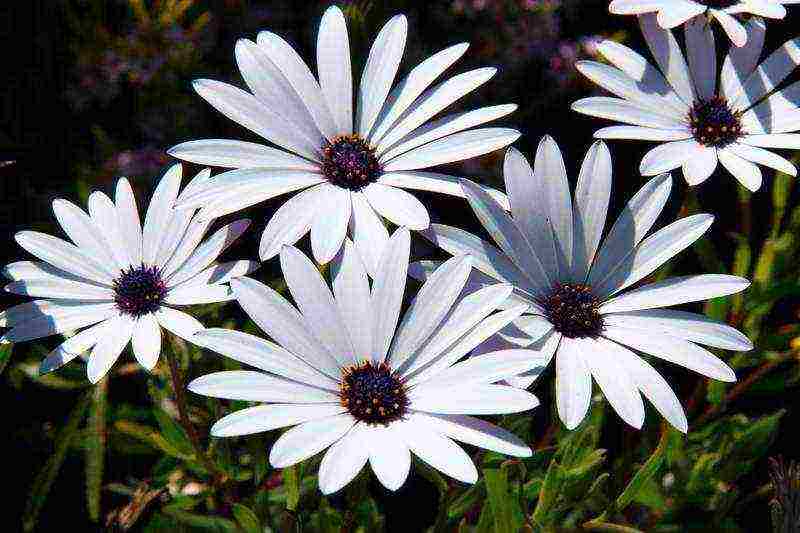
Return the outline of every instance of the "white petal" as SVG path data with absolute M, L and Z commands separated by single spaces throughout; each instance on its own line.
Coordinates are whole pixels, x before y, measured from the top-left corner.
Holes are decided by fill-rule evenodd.
M 410 391 L 409 395 L 410 405 L 412 409 L 442 414 L 505 414 L 521 412 L 535 408 L 539 403 L 535 396 L 526 391 L 505 385 L 485 384 L 475 385 L 415 388 Z
M 282 272 L 293 298 L 301 312 L 303 321 L 317 339 L 326 346 L 341 366 L 345 367 L 354 363 L 354 348 L 342 317 L 326 283 L 313 263 L 297 248 L 286 246 L 281 250 L 280 259 Z
M 596 294 L 604 297 L 615 293 L 635 283 L 651 273 L 660 266 L 695 242 L 706 232 L 713 222 L 713 216 L 708 214 L 697 214 L 680 219 L 661 229 L 646 239 L 631 253 L 621 259 L 614 271 L 604 280 L 595 286 Z
M 542 190 L 543 196 L 541 200 L 545 203 L 546 209 L 553 232 L 555 245 L 555 255 L 561 275 L 565 276 L 570 275 L 573 255 L 573 223 L 572 203 L 569 186 L 563 159 L 560 149 L 551 137 L 545 135 L 540 144 L 541 152 L 537 151 L 534 169 L 538 182 L 543 184 Z
M 556 388 L 557 410 L 560 418 L 569 430 L 576 428 L 582 421 L 588 412 L 592 393 L 592 385 L 591 374 L 582 354 L 583 347 L 578 339 L 562 338 L 556 356 Z
M 450 259 L 440 266 L 425 282 L 418 292 L 397 330 L 389 355 L 393 368 L 399 368 L 429 337 L 441 323 L 463 289 L 472 267 L 469 256 L 457 256 Z
M 372 337 L 372 324 L 373 320 L 368 276 L 362 261 L 350 240 L 346 239 L 343 247 L 334 259 L 331 267 L 333 291 L 337 305 L 346 326 L 355 350 L 354 359 L 358 361 L 371 358 L 373 342 Z
M 473 462 L 463 449 L 447 437 L 431 429 L 425 424 L 415 423 L 413 413 L 406 422 L 397 423 L 393 427 L 402 437 L 412 452 L 424 462 L 454 479 L 467 483 L 475 483 L 478 478 L 478 472 Z
M 723 10 L 715 9 L 716 10 L 708 10 L 718 21 L 723 29 L 735 46 L 740 47 L 744 47 L 747 43 L 748 32 L 741 23 Z
M 341 373 L 337 362 L 324 346 L 311 334 L 298 311 L 273 289 L 253 279 L 243 277 L 231 281 L 231 286 L 239 303 L 251 319 L 266 333 L 286 349 L 327 375 L 338 379 Z
M 181 311 L 163 306 L 155 313 L 155 316 L 161 326 L 177 336 L 190 341 L 195 333 L 203 329 L 202 324 L 195 318 Z
M 662 71 L 673 88 L 685 102 L 693 102 L 695 98 L 694 91 L 685 59 L 675 38 L 670 31 L 660 28 L 656 21 L 656 17 L 651 15 L 644 15 L 639 18 L 640 26 L 648 46 Z
M 319 146 L 312 140 L 304 136 L 299 129 L 289 123 L 276 112 L 268 108 L 254 96 L 229 84 L 206 79 L 201 79 L 193 81 L 193 87 L 198 94 L 210 104 L 228 118 L 243 126 L 278 146 L 301 155 L 313 161 L 319 160 Z
M 269 457 L 270 462 L 274 468 L 283 468 L 293 465 L 318 453 L 340 439 L 355 425 L 356 421 L 347 413 L 334 416 L 308 421 L 287 431 L 276 441 L 271 450 Z
M 115 195 L 115 202 L 119 217 L 121 234 L 132 265 L 139 265 L 142 261 L 142 230 L 135 198 L 130 184 L 126 178 L 122 178 L 117 181 Z
M 109 320 L 103 335 L 99 338 L 90 355 L 87 367 L 87 377 L 93 385 L 103 378 L 131 339 L 134 325 L 133 319 L 124 315 L 118 315 Z
M 748 351 L 753 349 L 753 344 L 746 336 L 731 326 L 718 322 L 703 315 L 669 309 L 647 309 L 603 315 L 604 324 L 619 326 L 647 331 L 655 330 L 671 336 L 722 349 L 738 351 Z
M 230 288 L 225 285 L 207 285 L 193 284 L 183 286 L 170 290 L 168 294 L 163 300 L 166 304 L 179 306 L 207 304 L 233 300 L 234 296 Z
M 335 416 L 343 413 L 346 409 L 340 405 L 330 404 L 268 404 L 241 409 L 222 418 L 213 425 L 210 432 L 213 437 L 228 437 L 248 435 L 299 424 L 307 421 Z
M 725 149 L 721 149 L 718 153 L 719 162 L 746 188 L 753 192 L 757 191 L 760 187 L 762 182 L 762 174 L 760 169 L 754 164 Z
M 246 275 L 256 270 L 260 265 L 257 261 L 243 260 L 232 261 L 214 264 L 207 268 L 188 280 L 175 287 L 177 289 L 182 289 L 190 286 L 221 285 L 227 283 L 232 279 Z
M 598 96 L 583 98 L 571 104 L 571 109 L 580 113 L 595 117 L 607 119 L 644 127 L 683 131 L 687 128 L 678 114 L 668 114 L 669 110 L 659 113 L 644 105 L 618 98 Z
M 380 162 L 385 163 L 404 153 L 430 142 L 447 136 L 497 119 L 507 115 L 516 110 L 517 106 L 513 104 L 508 104 L 481 108 L 476 110 L 448 115 L 436 120 L 420 126 L 403 137 L 392 148 L 387 147 L 383 152 L 378 152 Z
M 673 28 L 688 21 L 693 18 L 706 12 L 707 7 L 691 0 L 673 0 L 670 6 L 663 8 L 658 12 L 657 21 L 660 27 L 667 29 Z
M 392 491 L 396 491 L 403 485 L 409 474 L 411 465 L 410 450 L 403 439 L 402 434 L 397 431 L 393 425 L 384 426 L 380 425 L 367 426 L 368 435 L 366 441 L 369 453 L 369 461 L 374 473 L 383 486 Z
M 645 417 L 644 405 L 638 389 L 631 380 L 626 367 L 618 356 L 617 345 L 601 339 L 584 338 L 586 339 L 573 339 L 573 343 L 578 344 L 583 351 L 583 359 L 601 389 L 607 400 L 624 421 L 635 428 L 640 429 Z
M 43 375 L 59 368 L 93 347 L 105 333 L 105 329 L 109 323 L 102 322 L 77 333 L 69 338 L 48 354 L 48 355 L 41 363 L 39 367 L 39 374 Z
M 344 240 L 351 214 L 351 196 L 349 191 L 329 184 L 321 184 L 326 190 L 321 192 L 325 197 L 325 206 L 317 209 L 312 220 L 311 233 L 311 244 L 314 257 L 319 264 L 327 264 L 339 250 Z
M 424 205 L 412 195 L 402 190 L 377 183 L 371 183 L 362 190 L 371 206 L 381 215 L 399 226 L 406 226 L 410 229 L 423 230 L 429 226 L 429 215 Z
M 9 293 L 35 297 L 67 299 L 74 299 L 86 301 L 108 301 L 114 299 L 114 292 L 109 288 L 81 282 L 55 276 L 44 278 L 16 281 L 5 286 L 4 290 Z
M 363 70 L 358 95 L 356 129 L 359 135 L 363 138 L 368 137 L 385 102 L 403 54 L 407 35 L 407 18 L 402 15 L 396 15 L 386 23 L 377 36 L 371 48 Z
M 582 164 L 575 192 L 574 209 L 574 228 L 573 263 L 574 279 L 583 282 L 586 278 L 601 239 L 606 220 L 611 189 L 612 168 L 611 155 L 604 142 L 595 142 L 588 152 Z
M 438 373 L 435 378 L 418 385 L 414 390 L 415 395 L 427 391 L 451 387 L 465 387 L 476 385 L 496 383 L 510 377 L 535 369 L 543 370 L 550 359 L 531 350 L 519 349 L 506 349 L 475 356 L 460 362 Z
M 474 417 L 462 415 L 447 415 L 423 413 L 413 413 L 414 421 L 430 425 L 435 431 L 461 442 L 500 453 L 517 457 L 530 457 L 532 453 L 531 449 L 518 437 L 504 429 Z
M 620 258 L 624 257 L 634 249 L 649 231 L 662 210 L 669 196 L 672 183 L 671 177 L 666 173 L 649 180 L 631 199 L 621 213 L 610 231 L 598 253 L 594 264 L 589 272 L 589 284 L 593 286 L 598 284 L 602 280 L 619 264 Z
M 787 42 L 781 47 L 776 50 L 762 62 L 744 83 L 743 92 L 749 102 L 754 103 L 758 101 L 764 96 L 768 94 L 786 78 L 800 63 L 800 38 L 796 38 Z
M 182 167 L 179 163 L 169 168 L 160 180 L 152 196 L 145 218 L 143 230 L 143 245 L 142 260 L 145 265 L 155 265 L 162 240 L 165 238 L 166 232 L 174 213 L 173 206 L 178 195 L 182 174 Z
M 103 321 L 118 314 L 115 303 L 81 304 L 72 306 L 54 307 L 39 311 L 31 311 L 26 320 L 16 323 L 13 328 L 0 338 L 0 344 L 8 342 L 22 342 L 81 328 Z
M 531 345 L 527 346 L 528 350 L 535 351 L 538 357 L 545 359 L 549 362 L 553 357 L 561 342 L 562 338 L 561 334 L 554 331 L 551 332 Z M 529 371 L 510 378 L 506 378 L 505 382 L 515 387 L 526 389 L 530 387 L 540 376 L 545 371 L 546 367 L 536 367 Z
M 278 35 L 265 31 L 258 33 L 257 42 L 259 47 L 264 50 L 269 58 L 280 70 L 295 90 L 301 100 L 305 105 L 320 131 L 331 141 L 338 133 L 334 120 L 323 95 L 320 86 L 307 65 L 290 45 Z
M 156 319 L 152 313 L 147 313 L 138 319 L 135 324 L 132 334 L 132 346 L 134 355 L 139 364 L 149 371 L 154 368 L 158 360 L 161 348 L 161 329 Z
M 739 141 L 741 143 L 765 148 L 792 149 L 800 149 L 800 134 L 793 134 L 786 133 L 782 134 L 750 135 L 743 136 Z
M 333 390 L 337 388 L 337 383 L 328 377 L 322 374 L 307 362 L 281 347 L 267 340 L 239 331 L 216 328 L 202 330 L 190 339 L 195 344 L 212 350 L 232 359 L 276 375 L 313 386 Z
M 104 240 L 108 247 L 114 263 L 120 270 L 132 266 L 130 254 L 124 237 L 118 210 L 110 198 L 101 192 L 95 191 L 88 197 L 88 209 L 97 229 L 102 235 Z
M 729 151 L 742 158 L 754 163 L 760 164 L 774 169 L 789 175 L 793 177 L 797 177 L 797 169 L 790 161 L 782 157 L 767 150 L 757 147 L 739 143 L 733 143 L 725 147 L 725 150 Z
M 763 19 L 752 17 L 746 25 L 747 31 L 747 46 L 737 47 L 731 47 L 722 65 L 720 85 L 720 91 L 727 99 L 730 105 L 738 109 L 749 107 L 749 104 L 745 104 L 740 100 L 743 93 L 743 84 L 755 69 L 762 52 L 766 29 Z
M 191 256 L 204 236 L 206 231 L 213 221 L 213 219 L 205 220 L 199 220 L 195 216 L 187 228 L 180 242 L 172 254 L 169 260 L 161 268 L 162 277 L 168 279 L 180 268 L 185 264 L 187 258 Z M 175 282 L 168 282 L 168 286 L 176 286 Z M 199 273 L 194 276 L 187 278 L 187 281 L 195 278 Z
M 383 174 L 376 182 L 389 186 L 435 192 L 461 197 L 465 197 L 460 184 L 460 178 L 439 173 L 418 171 L 402 171 Z M 489 187 L 481 186 L 506 211 L 510 210 L 509 200 L 505 193 Z
M 223 399 L 259 402 L 292 403 L 302 404 L 331 403 L 338 404 L 339 396 L 329 391 L 261 372 L 241 370 L 228 370 L 204 375 L 192 381 L 187 387 L 192 393 Z
M 370 276 L 374 278 L 377 274 L 379 263 L 389 237 L 388 231 L 378 214 L 373 210 L 364 194 L 359 191 L 353 191 L 351 195 L 352 208 L 351 229 L 355 246 Z
M 707 100 L 716 96 L 716 84 L 717 76 L 716 53 L 714 35 L 710 25 L 699 17 L 688 21 L 684 27 L 688 60 L 698 97 Z
M 237 240 L 249 226 L 250 220 L 242 219 L 231 223 L 221 228 L 210 237 L 191 254 L 175 273 L 170 276 L 167 281 L 170 286 L 174 286 L 192 278 L 214 262 L 220 254 Z
M 505 128 L 479 128 L 456 133 L 429 143 L 398 156 L 384 165 L 384 171 L 389 172 L 408 170 L 415 170 L 463 160 L 489 153 L 504 147 L 516 141 L 522 135 L 516 130 Z
M 72 244 L 58 238 L 42 233 L 31 231 L 21 231 L 16 234 L 14 238 L 20 246 L 33 255 L 59 269 L 79 277 L 107 286 L 111 284 L 112 278 L 110 274 L 95 261 L 95 259 L 79 248 Z
M 596 131 L 593 136 L 598 139 L 620 139 L 650 141 L 675 141 L 688 139 L 692 137 L 692 133 L 688 129 L 684 130 L 673 130 L 652 128 L 636 126 L 609 126 Z
M 612 0 L 609 6 L 609 12 L 613 14 L 628 15 L 636 15 L 657 12 L 666 6 L 671 4 L 674 0 Z
M 727 382 L 736 381 L 735 372 L 726 364 L 710 352 L 690 342 L 655 331 L 644 332 L 635 329 L 618 326 L 607 325 L 602 335 L 619 343 L 634 349 L 682 366 L 711 378 Z
M 669 142 L 657 146 L 648 152 L 643 158 L 640 164 L 640 172 L 645 176 L 652 176 L 670 171 L 681 166 L 690 158 L 698 155 L 701 147 L 697 141 L 693 139 L 685 139 L 687 140 Z
M 751 284 L 748 280 L 736 276 L 716 274 L 698 275 L 672 278 L 643 286 L 611 299 L 602 304 L 599 310 L 602 313 L 611 313 L 670 306 L 725 296 L 743 291 Z
M 374 318 L 372 335 L 373 347 L 371 354 L 373 361 L 383 361 L 387 354 L 394 335 L 398 320 L 405 290 L 410 249 L 410 235 L 408 230 L 400 227 L 392 236 L 387 244 L 374 280 L 371 298 L 372 314 Z
M 718 152 L 716 148 L 709 146 L 701 146 L 699 150 L 695 153 L 691 155 L 683 165 L 683 173 L 686 180 L 689 185 L 696 185 L 702 183 L 712 175 L 717 166 L 718 160 L 717 154 Z
M 95 222 L 81 209 L 72 203 L 62 199 L 57 199 L 52 202 L 53 211 L 59 223 L 67 235 L 81 250 L 96 260 L 96 265 L 109 275 L 113 277 L 119 273 L 118 265 L 109 252 L 110 245 L 105 241 L 100 230 Z
M 320 491 L 326 495 L 336 492 L 353 480 L 367 462 L 369 455 L 369 447 L 364 445 L 366 433 L 364 424 L 357 424 L 345 435 L 328 449 L 321 462 L 318 474 Z
M 270 219 L 262 235 L 259 247 L 259 256 L 262 261 L 266 261 L 278 254 L 284 245 L 293 245 L 309 231 L 316 213 L 328 198 L 326 194 L 329 190 L 325 183 L 309 188 L 298 193 L 283 204 Z
M 370 139 L 373 145 L 381 141 L 386 134 L 390 131 L 397 121 L 415 101 L 422 102 L 426 97 L 418 98 L 427 87 L 466 52 L 469 45 L 464 42 L 445 49 L 428 58 L 414 68 L 409 73 L 392 91 L 389 95 L 386 104 Z M 379 148 L 377 153 L 381 155 L 383 151 Z
M 350 47 L 346 23 L 343 13 L 338 7 L 332 6 L 326 10 L 322 18 L 317 39 L 317 66 L 321 89 L 334 120 L 338 133 L 349 134 L 353 132 L 353 84 L 350 53 Z
M 198 164 L 226 168 L 273 168 L 312 171 L 316 171 L 320 165 L 288 152 L 256 143 L 222 139 L 205 139 L 185 142 L 172 147 L 166 152 L 172 157 Z
M 398 123 L 392 127 L 378 144 L 376 152 L 380 155 L 400 141 L 408 134 L 453 103 L 484 84 L 496 74 L 496 68 L 479 68 L 455 76 L 430 89 L 418 99 L 413 104 Z
M 38 300 L 28 301 L 7 308 L 0 312 L 0 327 L 6 328 L 15 326 L 30 319 L 69 309 L 79 308 L 86 305 L 86 302 L 75 300 L 59 300 L 42 299 Z

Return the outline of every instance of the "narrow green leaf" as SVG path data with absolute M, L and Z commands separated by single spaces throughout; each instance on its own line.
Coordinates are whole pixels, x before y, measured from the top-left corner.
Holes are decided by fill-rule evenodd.
M 239 525 L 244 531 L 246 533 L 262 533 L 263 529 L 257 515 L 249 508 L 241 504 L 233 504 L 232 511 L 234 517 Z
M 655 450 L 642 467 L 634 476 L 617 499 L 615 505 L 615 510 L 619 512 L 625 509 L 636 497 L 650 479 L 654 477 L 663 462 L 668 441 L 669 441 L 669 434 L 673 429 L 665 425 L 662 429 L 661 438 Z
M 161 409 L 156 408 L 153 413 L 159 426 L 162 435 L 167 442 L 176 449 L 180 451 L 184 455 L 189 456 L 194 455 L 194 450 L 191 441 L 183 428 L 171 417 L 167 413 Z
M 62 465 L 73 439 L 78 432 L 79 426 L 84 417 L 91 398 L 91 391 L 82 395 L 70 414 L 66 424 L 56 438 L 55 449 L 42 470 L 38 474 L 34 480 L 23 516 L 23 530 L 32 531 L 35 527 L 38 515 L 46 499 L 52 485 Z
M 124 434 L 134 438 L 160 451 L 177 458 L 187 460 L 191 460 L 193 456 L 187 456 L 171 444 L 159 433 L 147 426 L 126 420 L 119 420 L 114 423 L 114 429 Z
M 163 513 L 173 518 L 180 523 L 204 531 L 224 532 L 239 533 L 239 530 L 235 522 L 220 517 L 210 516 L 206 516 L 189 512 L 164 508 Z
M 494 529 L 495 533 L 513 532 L 517 531 L 523 522 L 517 499 L 509 484 L 507 469 L 501 468 L 497 469 L 483 469 L 488 503 L 491 509 L 494 521 Z
M 10 344 L 6 344 L 0 345 L 0 375 L 7 365 L 10 359 L 12 352 L 13 348 L 13 344 L 9 343 Z
M 106 447 L 106 423 L 107 401 L 107 389 L 108 385 L 107 378 L 103 378 L 94 388 L 92 392 L 92 401 L 89 409 L 85 457 L 86 492 L 87 504 L 87 510 L 92 521 L 97 522 L 100 516 L 100 510 L 101 490 L 103 478 Z
M 292 511 L 296 510 L 300 499 L 300 478 L 297 464 L 283 469 L 282 473 L 284 485 L 286 490 L 286 506 L 287 510 Z
M 564 468 L 553 459 L 549 466 L 542 485 L 536 507 L 533 513 L 532 518 L 535 523 L 542 525 L 548 524 L 548 516 L 554 505 L 561 491 L 565 476 Z

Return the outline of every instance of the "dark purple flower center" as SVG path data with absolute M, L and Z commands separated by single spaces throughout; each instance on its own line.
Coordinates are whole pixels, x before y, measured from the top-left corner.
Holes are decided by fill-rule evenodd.
M 341 187 L 353 190 L 357 190 L 376 180 L 380 174 L 381 168 L 373 149 L 362 139 L 358 135 L 339 136 L 323 148 L 322 167 L 323 175 L 332 183 Z
M 340 388 L 340 395 L 341 403 L 355 419 L 370 424 L 387 424 L 403 417 L 409 404 L 404 383 L 385 362 L 377 364 L 367 360 L 359 365 L 350 367 L 344 370 Z
M 145 314 L 157 311 L 167 293 L 167 288 L 157 267 L 147 267 L 143 265 L 125 270 L 114 282 L 115 302 L 120 311 L 134 317 L 139 317 Z
M 701 145 L 716 147 L 723 147 L 735 141 L 741 136 L 742 128 L 739 114 L 731 110 L 726 99 L 722 97 L 717 96 L 708 100 L 699 100 L 695 102 L 689 114 L 689 120 L 694 137 Z
M 546 318 L 550 321 L 556 331 L 569 338 L 596 337 L 602 332 L 604 326 L 599 310 L 600 303 L 593 293 L 590 286 L 583 284 L 568 284 L 556 283 L 548 295 L 539 299 L 538 303 L 544 310 Z
M 730 7 L 739 3 L 740 0 L 695 0 L 699 3 L 707 6 L 710 8 L 714 8 L 721 9 Z

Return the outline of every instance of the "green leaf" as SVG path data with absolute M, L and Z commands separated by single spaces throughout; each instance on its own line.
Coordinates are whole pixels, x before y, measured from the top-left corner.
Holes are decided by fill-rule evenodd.
M 518 530 L 524 521 L 518 502 L 518 498 L 513 492 L 509 484 L 507 468 L 483 469 L 488 503 L 494 519 L 494 529 L 495 533 L 513 532 Z
M 164 508 L 163 513 L 173 518 L 180 523 L 204 531 L 211 531 L 223 533 L 227 532 L 236 533 L 240 532 L 235 522 L 219 517 L 202 515 L 179 510 Z
M 114 423 L 114 429 L 124 434 L 134 438 L 146 444 L 155 449 L 177 458 L 187 460 L 191 460 L 193 456 L 187 456 L 171 444 L 159 433 L 147 426 L 126 420 L 119 420 Z
M 12 352 L 13 348 L 13 344 L 9 343 L 0 345 L 0 375 L 7 365 L 11 357 Z
M 287 510 L 292 511 L 296 510 L 300 499 L 300 482 L 299 465 L 294 465 L 283 469 L 282 473 L 284 485 L 286 492 L 286 506 Z
M 545 525 L 549 522 L 548 517 L 556 502 L 561 492 L 565 476 L 564 468 L 553 458 L 549 466 L 542 485 L 536 507 L 533 513 L 532 518 L 534 522 L 541 525 Z
M 186 456 L 190 456 L 194 455 L 194 450 L 191 441 L 183 428 L 162 409 L 154 409 L 154 415 L 164 438 L 169 444 Z
M 665 425 L 662 429 L 661 438 L 655 450 L 642 467 L 634 476 L 617 499 L 615 503 L 615 510 L 619 512 L 623 510 L 636 498 L 639 493 L 645 486 L 656 474 L 664 459 L 667 446 L 669 439 L 669 433 L 675 430 Z
M 38 515 L 45 501 L 53 483 L 65 459 L 71 443 L 78 432 L 80 424 L 84 417 L 91 398 L 91 391 L 82 395 L 70 414 L 66 424 L 56 438 L 55 449 L 42 470 L 38 474 L 33 482 L 28 501 L 27 501 L 23 517 L 23 531 L 32 531 L 35 527 Z
M 249 508 L 241 504 L 233 504 L 232 511 L 234 517 L 245 533 L 262 533 L 263 529 L 257 515 Z
M 103 378 L 95 387 L 92 392 L 92 400 L 89 409 L 85 456 L 86 493 L 87 503 L 87 510 L 92 521 L 97 522 L 100 517 L 100 510 L 101 490 L 103 478 L 106 448 L 106 422 L 107 400 L 107 378 Z

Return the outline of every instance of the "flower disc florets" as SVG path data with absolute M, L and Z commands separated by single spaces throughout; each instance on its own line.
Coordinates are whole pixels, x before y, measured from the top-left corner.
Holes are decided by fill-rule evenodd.
M 726 99 L 718 96 L 708 100 L 700 100 L 695 102 L 689 114 L 689 120 L 692 132 L 696 140 L 701 144 L 718 148 L 726 146 L 734 142 L 741 136 L 742 126 L 738 113 L 732 111 Z
M 352 366 L 344 370 L 340 388 L 340 397 L 342 405 L 347 408 L 350 414 L 358 420 L 370 424 L 387 424 L 403 417 L 409 404 L 404 383 L 386 363 L 374 363 L 370 361 L 366 361 L 356 366 Z
M 599 301 L 594 295 L 590 286 L 583 284 L 567 284 L 557 283 L 552 288 L 550 293 L 539 300 L 547 318 L 558 332 L 569 338 L 584 337 L 596 337 L 603 331 L 603 322 L 599 310 Z
M 115 280 L 113 285 L 117 307 L 124 313 L 136 317 L 157 311 L 167 293 L 167 288 L 157 267 L 148 267 L 142 266 L 122 271 L 121 275 Z
M 373 149 L 361 138 L 356 134 L 337 137 L 323 148 L 322 167 L 322 173 L 330 182 L 338 186 L 352 190 L 357 190 L 376 180 L 380 173 L 380 165 Z

